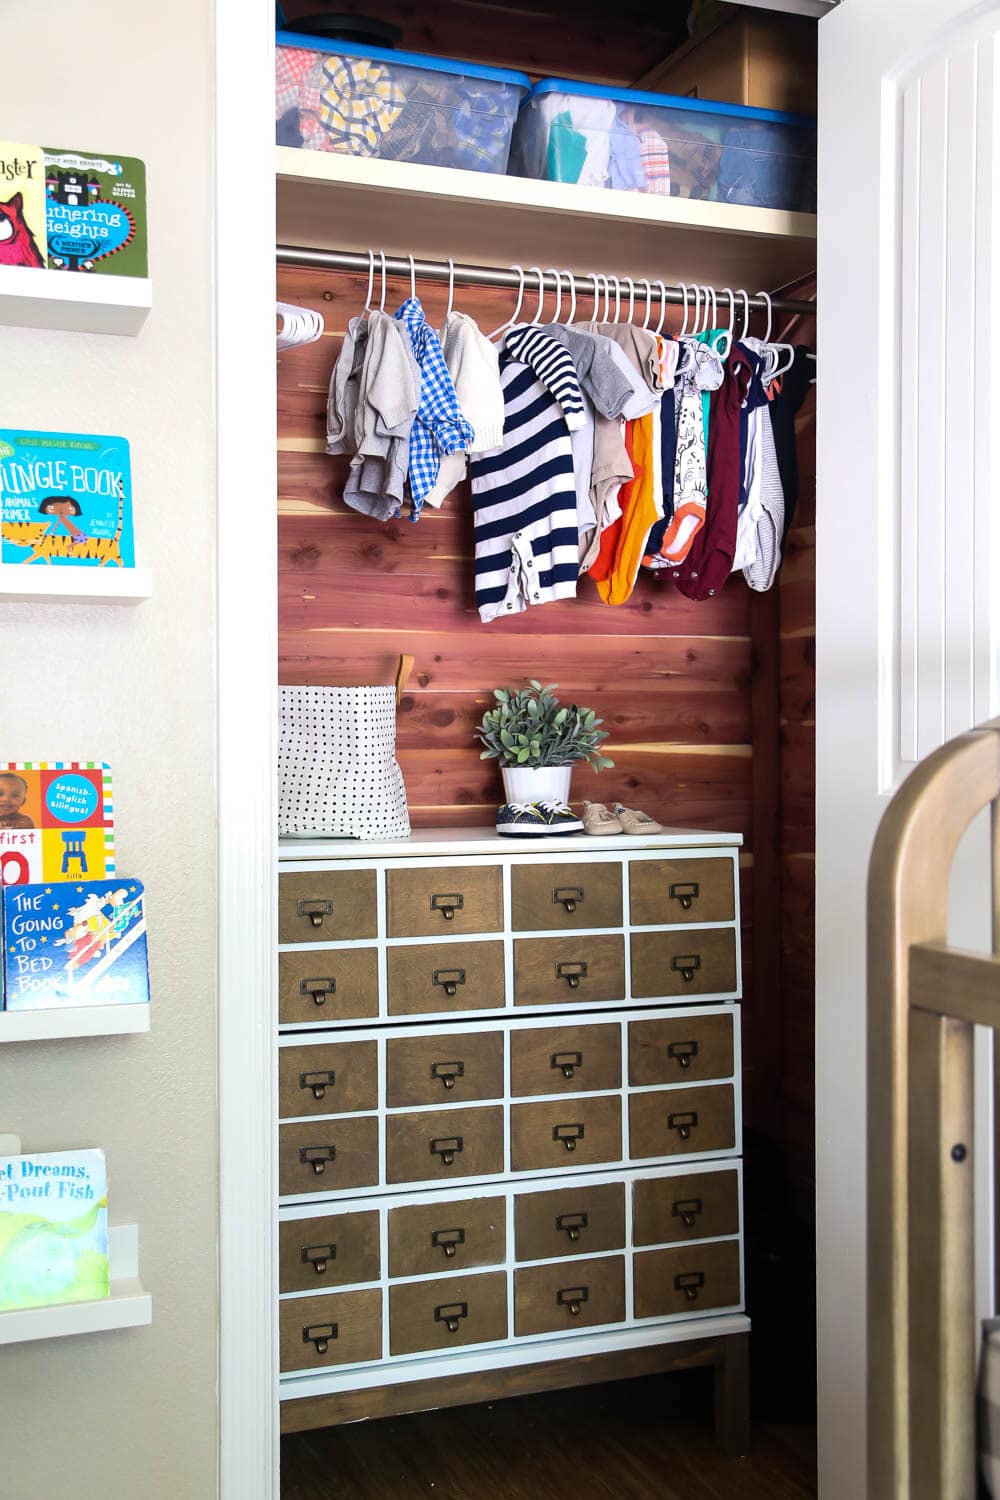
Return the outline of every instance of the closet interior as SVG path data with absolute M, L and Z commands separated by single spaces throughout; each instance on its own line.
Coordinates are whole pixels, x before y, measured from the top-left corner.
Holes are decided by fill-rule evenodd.
M 812 1005 L 814 546 L 814 385 L 794 416 L 795 506 L 773 587 L 755 591 L 737 571 L 712 598 L 690 599 L 673 584 L 670 568 L 641 568 L 626 602 L 608 606 L 587 577 L 566 597 L 483 623 L 477 608 L 473 503 L 467 478 L 439 506 L 381 521 L 344 504 L 349 458 L 327 454 L 327 392 L 346 328 L 367 304 L 394 313 L 414 289 L 434 330 L 453 307 L 489 334 L 520 314 L 528 322 L 572 321 L 628 321 L 673 337 L 700 324 L 814 349 L 815 215 L 465 172 L 278 146 L 277 299 L 319 316 L 323 330 L 278 355 L 279 683 L 332 686 L 391 682 L 400 652 L 414 656 L 413 671 L 398 700 L 397 745 L 415 837 L 430 840 L 426 855 L 449 868 L 467 848 L 512 879 L 548 852 L 501 854 L 492 830 L 502 795 L 495 762 L 481 759 L 473 732 L 496 687 L 532 679 L 557 684 L 563 700 L 591 704 L 606 723 L 614 770 L 575 769 L 573 802 L 623 800 L 677 831 L 686 857 L 726 849 L 737 884 L 742 1019 L 743 1235 L 755 1412 L 807 1418 L 812 1367 L 813 1060 Z M 401 5 L 379 6 L 379 18 L 402 28 L 398 46 L 422 53 L 614 86 L 666 88 L 699 65 L 682 6 L 619 6 L 614 24 L 597 4 L 478 5 L 454 1 L 418 18 Z M 741 12 L 729 70 L 710 73 L 716 88 L 753 89 L 770 106 L 808 108 L 816 36 L 809 22 Z M 290 850 L 282 847 L 282 881 L 334 872 L 340 864 L 392 881 L 392 847 Z M 580 854 L 615 864 L 619 891 L 663 848 L 624 857 L 589 839 Z M 338 934 L 341 941 L 392 950 L 392 904 L 374 926 Z M 317 1044 L 314 1014 L 291 1032 L 284 1012 L 281 1045 Z M 387 1413 L 450 1404 L 429 1391 L 382 1406 Z M 311 1418 L 286 1416 L 300 1401 L 282 1402 L 286 1430 L 329 1422 L 318 1397 Z M 501 1005 L 509 1046 L 535 1024 Z M 322 7 L 289 1 L 284 20 L 290 31 Z M 491 1399 L 504 1390 L 468 1374 L 468 1400 Z M 518 942 L 502 912 L 484 929 Z M 483 1017 L 454 1021 L 459 1033 L 490 1030 Z M 364 1208 L 347 1179 L 340 1208 Z M 544 930 L 581 926 L 565 909 Z M 356 1400 L 337 1421 L 376 1414 Z M 628 910 L 599 924 L 630 931 Z M 310 1200 L 291 1194 L 300 1220 Z M 286 946 L 313 941 L 283 931 Z M 713 1002 L 740 989 L 712 987 Z M 409 844 L 396 852 L 421 866 Z

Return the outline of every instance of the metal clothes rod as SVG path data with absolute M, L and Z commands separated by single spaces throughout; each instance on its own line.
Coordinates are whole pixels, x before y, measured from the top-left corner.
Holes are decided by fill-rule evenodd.
M 518 290 L 520 283 L 518 273 L 513 269 L 455 264 L 453 271 L 447 262 L 414 259 L 413 268 L 417 279 L 447 283 L 453 274 L 455 282 L 497 288 Z M 275 248 L 278 266 L 302 267 L 368 274 L 370 263 L 367 252 L 337 251 L 279 245 Z M 815 316 L 816 301 L 773 297 L 771 303 L 774 313 Z M 410 276 L 409 257 L 386 256 L 385 261 L 386 274 L 397 278 Z M 594 295 L 594 282 L 591 276 L 575 272 L 571 278 L 578 298 Z M 618 280 L 626 296 L 630 278 L 635 286 L 636 307 L 645 304 L 645 278 L 619 276 Z M 684 296 L 680 287 L 666 287 L 666 302 L 671 305 L 683 306 Z M 525 269 L 525 292 L 538 291 L 538 274 Z M 548 269 L 542 274 L 545 291 L 556 291 L 556 276 Z M 750 310 L 767 311 L 767 304 L 763 298 L 749 295 Z M 570 272 L 559 272 L 563 293 L 568 292 Z M 660 305 L 659 282 L 653 282 L 653 304 Z M 376 254 L 375 275 L 381 276 L 382 256 Z M 744 299 L 738 288 L 736 310 L 743 310 Z M 720 294 L 723 304 L 728 313 L 728 293 Z M 695 285 L 692 281 L 689 285 L 689 306 L 693 301 L 692 295 Z M 605 273 L 597 273 L 599 282 L 603 283 Z

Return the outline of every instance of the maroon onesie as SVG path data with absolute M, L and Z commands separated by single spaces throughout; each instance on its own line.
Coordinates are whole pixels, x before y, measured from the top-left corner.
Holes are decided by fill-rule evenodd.
M 731 572 L 735 551 L 740 490 L 740 414 L 752 374 L 751 365 L 735 344 L 726 361 L 724 382 L 711 394 L 707 459 L 708 495 L 706 519 L 683 563 L 668 571 L 684 594 L 691 599 L 704 600 L 720 593 Z

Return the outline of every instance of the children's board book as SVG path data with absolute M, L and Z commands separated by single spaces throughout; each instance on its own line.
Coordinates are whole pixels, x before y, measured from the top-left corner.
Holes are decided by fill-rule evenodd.
M 125 438 L 101 435 L 0 429 L 0 562 L 63 566 L 134 567 L 130 446 Z
M 110 1292 L 106 1165 L 103 1151 L 93 1149 L 52 1153 L 0 1157 L 0 1311 L 106 1298 Z
M 148 272 L 145 167 L 139 159 L 46 146 L 44 150 L 46 201 L 47 262 L 50 269 L 66 271 L 146 277 Z
M 111 768 L 104 762 L 0 762 L 0 891 L 11 886 L 103 879 L 114 875 L 114 827 Z
M 38 146 L 0 141 L 0 266 L 22 266 L 40 268 L 45 266 L 47 249 L 45 164 L 43 152 Z
M 146 924 L 143 885 L 138 880 L 123 878 L 99 881 L 11 886 L 2 891 L 4 1004 L 8 1012 L 82 1006 L 149 1003 Z

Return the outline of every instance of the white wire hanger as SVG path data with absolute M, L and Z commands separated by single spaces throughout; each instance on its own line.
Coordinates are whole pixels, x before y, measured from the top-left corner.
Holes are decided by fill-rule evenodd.
M 277 350 L 280 351 L 317 341 L 323 335 L 325 328 L 324 319 L 320 314 L 310 309 L 278 301 L 276 305 L 276 314 L 281 320 L 281 326 L 277 331 L 276 340 Z
M 503 322 L 487 336 L 492 342 L 516 324 L 520 316 L 524 298 L 526 279 L 524 269 L 519 265 L 515 265 L 510 268 L 518 274 L 519 282 L 517 301 L 513 312 L 509 318 Z

